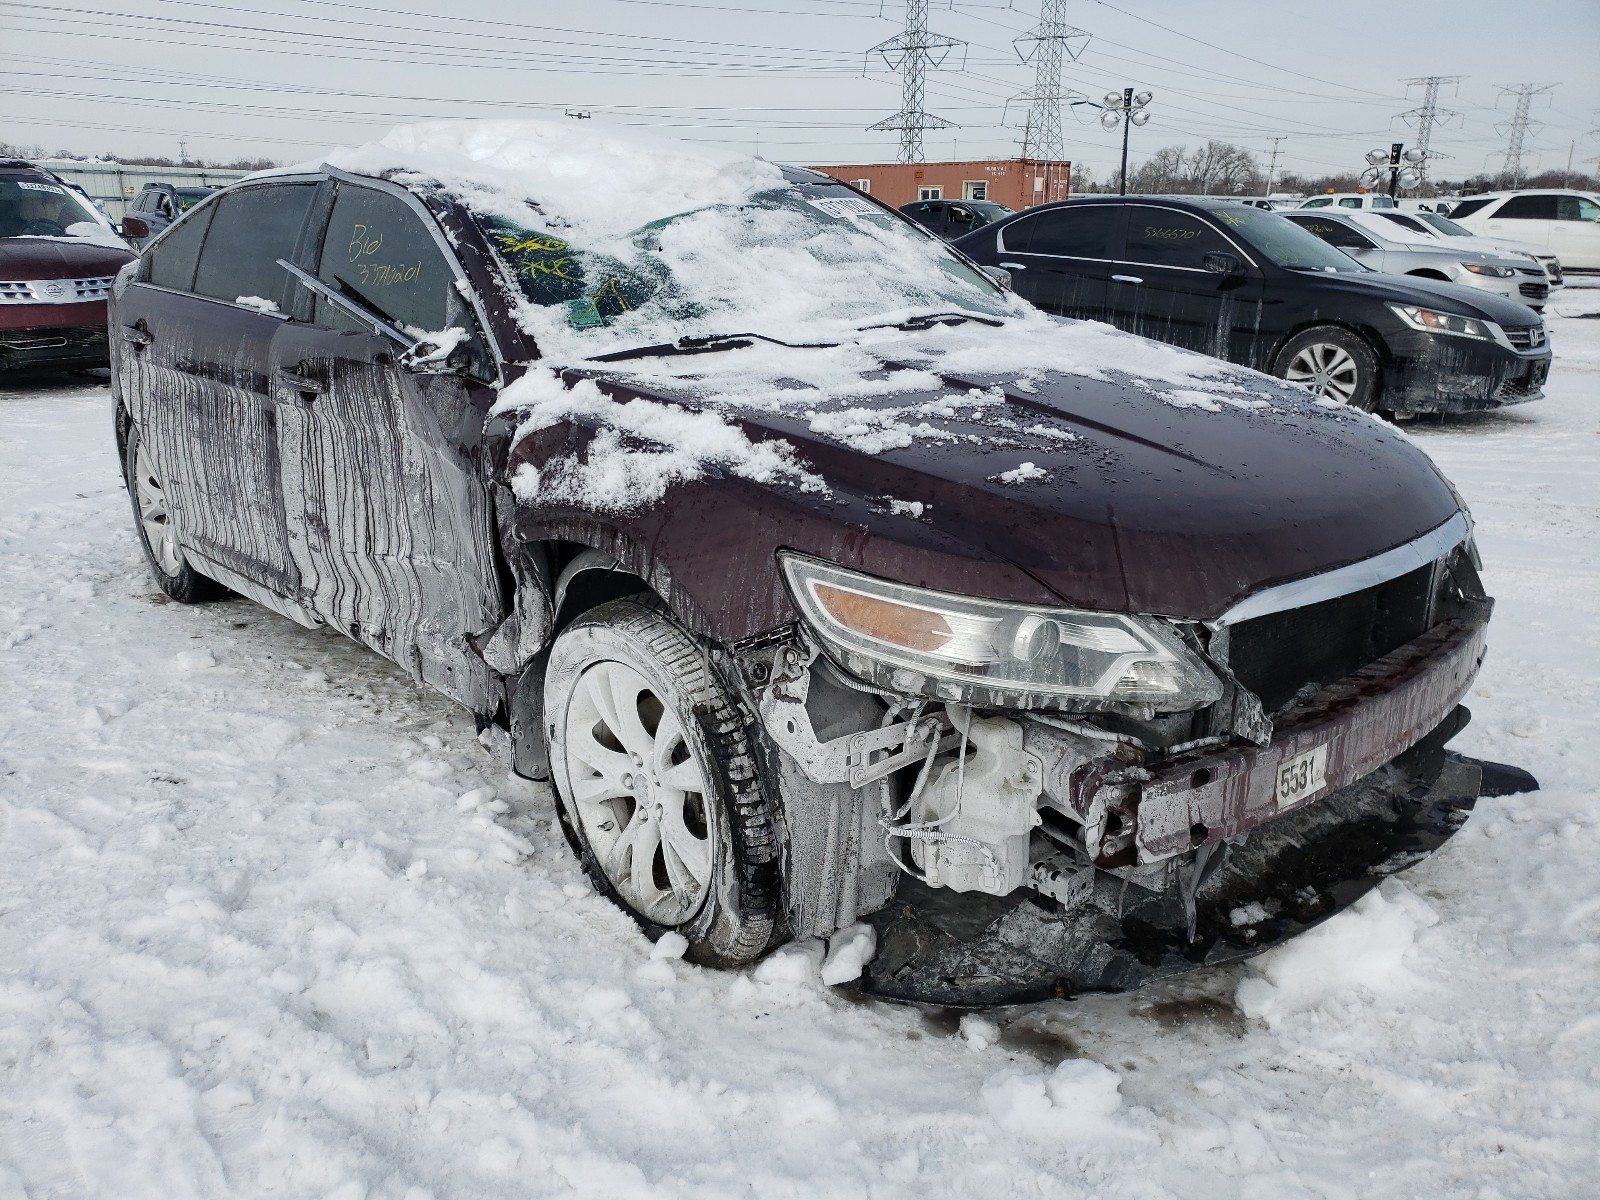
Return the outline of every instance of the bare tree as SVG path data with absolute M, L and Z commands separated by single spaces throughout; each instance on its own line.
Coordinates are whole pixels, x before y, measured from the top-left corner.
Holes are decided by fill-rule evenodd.
M 1257 190 L 1261 176 L 1260 166 L 1254 155 L 1243 147 L 1213 139 L 1189 155 L 1187 161 L 1189 189 L 1207 195 L 1237 195 L 1247 191 Z
M 1132 193 L 1153 194 L 1169 193 L 1183 190 L 1186 183 L 1186 147 L 1179 145 L 1161 147 L 1129 174 L 1128 189 Z

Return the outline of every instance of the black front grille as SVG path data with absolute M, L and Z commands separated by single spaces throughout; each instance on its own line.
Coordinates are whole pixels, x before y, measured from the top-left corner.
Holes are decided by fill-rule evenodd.
M 1231 630 L 1228 654 L 1229 666 L 1240 682 L 1257 695 L 1267 713 L 1276 713 L 1414 639 L 1427 630 L 1434 568 L 1431 563 L 1384 584 L 1322 602 L 1242 622 Z
M 1504 329 L 1507 339 L 1512 347 L 1519 350 L 1536 349 L 1542 347 L 1546 339 L 1543 324 L 1530 326 Z M 1548 287 L 1543 290 L 1548 293 Z
M 1525 297 L 1537 299 L 1543 299 L 1547 297 L 1549 292 L 1549 284 L 1541 283 L 1523 283 L 1519 285 L 1519 292 Z

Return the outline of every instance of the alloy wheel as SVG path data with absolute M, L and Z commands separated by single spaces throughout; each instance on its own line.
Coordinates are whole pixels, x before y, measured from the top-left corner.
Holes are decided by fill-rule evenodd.
M 706 773 L 684 733 L 681 721 L 640 672 L 625 663 L 604 660 L 587 668 L 577 681 L 568 707 L 565 747 L 572 800 L 587 841 L 606 876 L 623 900 L 649 920 L 666 927 L 684 922 L 699 908 L 711 883 L 716 832 Z
M 1306 386 L 1317 398 L 1326 397 L 1342 403 L 1349 403 L 1356 393 L 1360 384 L 1359 367 L 1354 358 L 1343 348 L 1331 343 L 1313 343 L 1302 348 L 1288 364 L 1285 374 L 1286 380 Z
M 141 439 L 135 451 L 135 497 L 141 526 L 153 557 L 164 575 L 175 577 L 184 563 L 163 485 L 154 470 Z

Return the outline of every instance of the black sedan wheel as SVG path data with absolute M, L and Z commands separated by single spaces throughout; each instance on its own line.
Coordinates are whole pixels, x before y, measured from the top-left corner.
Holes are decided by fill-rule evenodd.
M 1377 407 L 1377 359 L 1368 343 L 1358 335 L 1341 327 L 1325 326 L 1304 331 L 1293 338 L 1280 350 L 1272 372 L 1279 377 L 1306 387 L 1315 395 L 1370 412 Z
M 126 443 L 125 474 L 140 542 L 157 583 L 169 597 L 182 603 L 198 603 L 225 595 L 226 588 L 195 571 L 184 555 L 165 486 L 144 444 L 137 426 L 130 425 Z

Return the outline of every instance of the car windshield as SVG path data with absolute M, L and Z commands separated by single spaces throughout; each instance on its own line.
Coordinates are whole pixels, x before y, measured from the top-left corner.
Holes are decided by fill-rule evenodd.
M 176 194 L 179 211 L 186 211 L 195 204 L 209 196 L 213 189 L 209 188 L 178 188 Z
M 790 342 L 838 341 L 864 325 L 896 322 L 932 313 L 965 314 L 991 319 L 1013 315 L 1015 301 L 925 230 L 841 185 L 797 183 L 756 192 L 742 204 L 717 204 L 656 220 L 599 245 L 572 244 L 561 227 L 527 203 L 514 220 L 502 204 L 483 212 L 466 203 L 526 302 L 522 322 L 537 337 L 543 352 L 588 357 L 626 347 L 747 331 Z
M 73 236 L 68 231 L 74 226 L 91 222 L 97 235 L 102 230 L 96 215 L 82 198 L 66 186 L 43 179 L 0 178 L 0 238 Z
M 1471 230 L 1437 213 L 1430 213 L 1420 212 L 1412 215 L 1441 234 L 1448 236 L 1474 236 Z
M 996 202 L 982 201 L 964 201 L 963 203 L 991 221 L 997 220 L 1001 217 L 1012 214 L 1015 210 Z
M 1279 267 L 1294 270 L 1315 270 L 1348 273 L 1364 272 L 1367 268 L 1282 215 L 1241 205 L 1215 211 L 1213 215 L 1236 236 L 1241 238 Z

